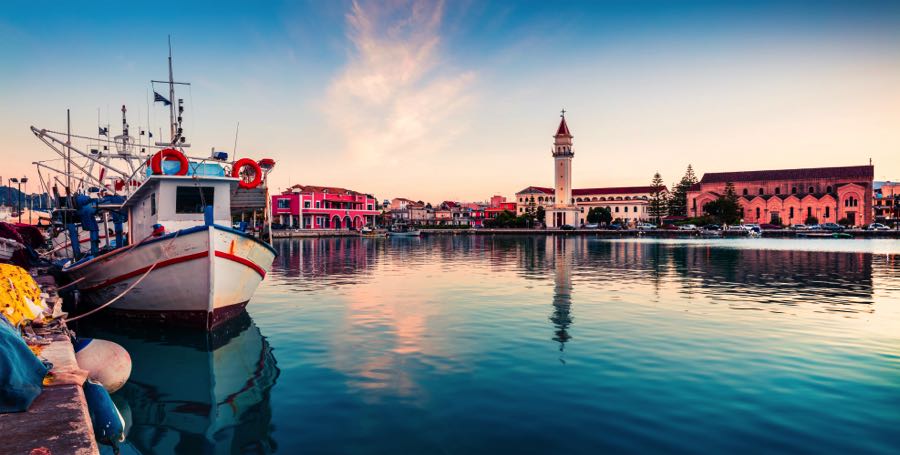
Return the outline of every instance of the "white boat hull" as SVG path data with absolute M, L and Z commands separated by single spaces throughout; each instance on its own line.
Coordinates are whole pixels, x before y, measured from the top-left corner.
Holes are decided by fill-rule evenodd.
M 270 269 L 275 256 L 274 250 L 266 244 L 229 228 L 211 225 L 187 229 L 146 241 L 133 247 L 121 248 L 81 263 L 72 264 L 62 270 L 73 280 L 85 278 L 76 285 L 81 292 L 85 301 L 93 306 L 102 305 L 122 294 L 108 309 L 126 316 L 151 318 L 210 329 L 240 313 Z

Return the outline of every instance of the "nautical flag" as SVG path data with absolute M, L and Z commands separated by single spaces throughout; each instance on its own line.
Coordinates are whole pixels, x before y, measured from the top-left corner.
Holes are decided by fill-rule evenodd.
M 99 133 L 97 134 L 101 135 L 108 136 L 108 128 L 100 127 L 98 127 L 99 131 Z
M 149 138 L 152 138 L 153 136 L 152 132 L 148 131 Z
M 164 106 L 168 106 L 171 105 L 171 102 L 157 92 L 154 91 L 154 102 L 160 102 L 164 103 Z

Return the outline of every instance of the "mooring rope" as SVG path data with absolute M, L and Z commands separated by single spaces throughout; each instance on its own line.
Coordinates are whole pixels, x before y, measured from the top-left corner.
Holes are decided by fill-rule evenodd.
M 80 319 L 93 314 L 107 307 L 118 300 L 123 297 L 147 277 L 164 258 L 169 259 L 167 252 L 168 248 L 177 238 L 181 231 L 176 231 L 175 235 L 166 246 L 162 248 L 163 255 L 158 258 L 142 276 L 111 300 L 85 313 L 79 315 L 72 318 L 68 318 L 62 321 L 68 323 Z M 136 246 L 144 242 L 140 243 L 134 245 Z

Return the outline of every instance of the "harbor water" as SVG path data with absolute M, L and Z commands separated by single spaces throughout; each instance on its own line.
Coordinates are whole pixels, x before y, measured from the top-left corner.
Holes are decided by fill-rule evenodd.
M 122 344 L 133 356 L 133 372 L 129 383 L 113 397 L 128 422 L 128 449 L 145 453 L 520 453 L 897 453 L 900 434 L 900 240 L 773 240 L 763 239 L 657 240 L 538 236 L 447 236 L 416 238 L 318 238 L 275 241 L 279 257 L 243 315 L 210 334 L 96 323 L 78 330 Z

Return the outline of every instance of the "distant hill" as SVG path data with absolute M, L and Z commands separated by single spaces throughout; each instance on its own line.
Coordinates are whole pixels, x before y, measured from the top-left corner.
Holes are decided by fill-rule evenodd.
M 47 193 L 31 194 L 20 193 L 16 187 L 0 186 L 0 205 L 16 206 L 17 202 L 22 204 L 25 207 L 29 207 L 33 199 L 33 208 L 43 210 L 48 208 L 49 204 L 49 197 Z

